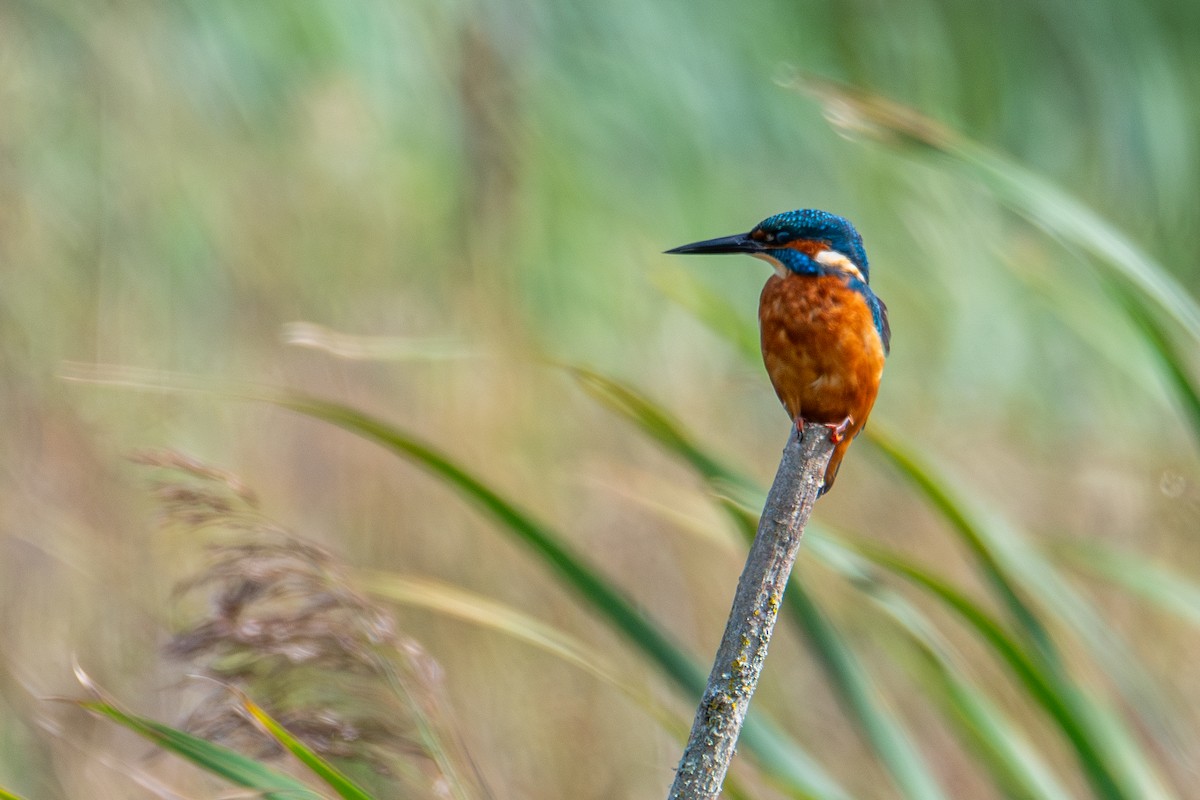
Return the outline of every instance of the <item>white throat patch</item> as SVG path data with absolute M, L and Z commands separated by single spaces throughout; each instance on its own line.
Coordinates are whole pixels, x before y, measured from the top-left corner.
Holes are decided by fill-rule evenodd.
M 851 259 L 839 252 L 831 249 L 826 249 L 819 252 L 814 259 L 818 264 L 846 274 L 866 283 L 865 279 L 861 272 Z M 771 264 L 776 274 L 785 278 L 790 272 L 786 266 L 776 258 L 765 252 L 755 252 L 750 255 Z
M 753 257 L 757 258 L 771 264 L 776 274 L 781 277 L 786 277 L 789 271 L 779 260 L 768 254 L 763 252 L 752 253 Z
M 839 252 L 831 249 L 826 249 L 818 253 L 815 259 L 819 264 L 848 274 L 856 278 L 866 284 L 866 282 L 861 272 L 851 259 Z

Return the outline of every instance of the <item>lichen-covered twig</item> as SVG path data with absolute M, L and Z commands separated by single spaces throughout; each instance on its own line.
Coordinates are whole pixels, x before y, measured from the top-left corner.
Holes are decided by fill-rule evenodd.
M 825 426 L 809 424 L 802 440 L 794 431 L 787 444 L 736 592 L 730 616 L 670 792 L 669 800 L 707 800 L 719 796 L 752 695 L 756 688 L 783 596 L 811 510 L 816 499 L 833 446 Z

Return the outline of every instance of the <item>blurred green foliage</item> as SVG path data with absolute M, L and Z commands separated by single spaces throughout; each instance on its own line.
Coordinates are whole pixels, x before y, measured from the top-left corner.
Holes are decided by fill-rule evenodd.
M 447 487 L 330 425 L 204 393 L 124 391 L 71 378 L 241 391 L 245 384 L 294 387 L 415 432 L 495 493 L 545 521 L 641 614 L 703 662 L 716 644 L 742 557 L 731 531 L 773 469 L 788 425 L 751 350 L 761 264 L 730 259 L 678 265 L 659 253 L 682 242 L 744 230 L 774 211 L 815 206 L 848 215 L 865 235 L 876 290 L 889 304 L 895 340 L 875 418 L 886 436 L 857 444 L 818 516 L 825 532 L 800 559 L 811 640 L 781 628 L 755 707 L 853 798 L 915 797 L 926 780 L 957 797 L 1188 795 L 1200 726 L 1195 603 L 1200 489 L 1196 403 L 1200 353 L 1192 317 L 1200 275 L 1200 5 L 1188 0 L 846 3 L 308 2 L 10 0 L 0 5 L 0 761 L 0 786 L 28 797 L 153 797 L 146 777 L 200 796 L 215 786 L 167 761 L 138 762 L 144 746 L 42 696 L 74 694 L 71 655 L 141 716 L 179 722 L 190 697 L 157 649 L 185 612 L 167 603 L 173 584 L 203 560 L 199 544 L 154 532 L 142 474 L 121 460 L 131 447 L 169 445 L 238 471 L 263 494 L 263 508 L 361 566 L 450 582 L 520 610 L 612 656 L 614 670 L 690 718 L 688 699 L 515 541 L 499 537 Z M 665 789 L 678 756 L 676 740 L 608 684 L 509 636 L 410 608 L 400 621 L 441 663 L 464 743 L 497 797 L 654 797 Z M 766 762 L 744 759 L 734 772 L 750 797 L 790 796 Z M 1070 704 L 1048 714 L 1006 664 L 1021 662 Z M 552 363 L 582 364 L 609 378 L 607 410 Z M 987 645 L 1012 640 L 1012 662 Z M 979 626 L 954 621 L 969 608 Z

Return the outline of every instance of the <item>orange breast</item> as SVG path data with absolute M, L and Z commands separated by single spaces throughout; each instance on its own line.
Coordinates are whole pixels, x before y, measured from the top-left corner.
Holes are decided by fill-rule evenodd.
M 802 276 L 790 273 L 784 276 L 774 275 L 766 282 L 760 300 L 761 343 L 765 366 L 777 394 L 790 416 L 807 422 L 839 424 L 848 417 L 852 420 L 845 439 L 836 449 L 826 477 L 826 490 L 831 483 L 850 440 L 861 430 L 873 406 L 877 394 L 884 364 L 883 346 L 865 298 L 848 287 L 844 276 Z

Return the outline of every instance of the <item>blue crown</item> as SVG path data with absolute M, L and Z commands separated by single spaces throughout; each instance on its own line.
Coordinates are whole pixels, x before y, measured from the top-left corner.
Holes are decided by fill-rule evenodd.
M 862 273 L 864 280 L 869 281 L 869 266 L 861 236 L 850 222 L 843 217 L 817 209 L 801 209 L 776 214 L 759 223 L 756 229 L 775 234 L 786 233 L 792 239 L 810 239 L 827 241 L 830 248 L 850 258 Z

